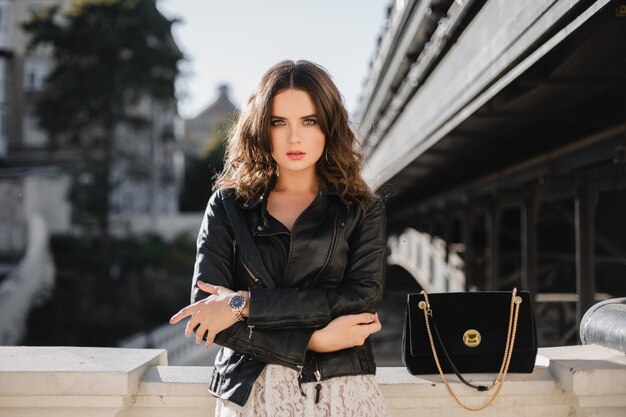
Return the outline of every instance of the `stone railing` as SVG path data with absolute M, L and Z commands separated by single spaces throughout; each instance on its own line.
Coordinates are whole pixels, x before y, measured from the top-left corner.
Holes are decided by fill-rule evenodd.
M 212 417 L 215 401 L 207 391 L 212 367 L 167 366 L 167 352 L 160 349 L 83 348 L 79 347 L 6 347 L 0 347 L 0 416 L 79 416 L 154 417 L 165 416 Z M 506 417 L 543 416 L 557 417 L 590 416 L 626 416 L 626 357 L 623 353 L 595 345 L 541 348 L 533 374 L 508 374 L 504 388 L 492 407 L 481 415 Z M 412 376 L 404 368 L 379 368 L 376 377 L 393 416 L 466 416 L 467 412 L 461 409 L 451 400 L 438 375 Z M 462 400 L 471 405 L 478 405 L 488 393 L 476 393 L 450 377 L 452 386 Z M 471 374 L 471 379 L 476 382 L 489 382 L 494 375 Z
M 167 350 L 168 356 L 168 364 L 175 366 L 191 366 L 204 365 L 213 363 L 219 350 L 219 346 L 213 345 L 208 349 L 201 345 L 195 343 L 195 337 L 181 337 L 184 333 L 187 322 L 182 321 L 174 325 L 167 323 L 147 332 L 140 332 L 129 338 L 123 340 L 118 343 L 117 347 L 124 348 L 144 349 L 147 348 L 158 348 Z
M 48 245 L 49 236 L 48 231 L 48 225 L 42 217 L 34 215 L 28 218 L 28 245 L 24 256 L 16 267 L 8 273 L 7 277 L 0 283 L 0 344 L 7 345 L 17 343 L 22 337 L 30 309 L 34 305 L 36 305 L 46 298 L 54 287 L 55 275 L 54 263 Z
M 446 292 L 465 291 L 465 282 L 464 263 L 460 256 L 451 250 L 446 257 L 446 242 L 440 238 L 434 237 L 411 228 L 407 228 L 401 234 L 389 236 L 387 242 L 391 252 L 388 258 L 389 265 L 399 265 L 409 272 L 423 289 L 429 292 Z

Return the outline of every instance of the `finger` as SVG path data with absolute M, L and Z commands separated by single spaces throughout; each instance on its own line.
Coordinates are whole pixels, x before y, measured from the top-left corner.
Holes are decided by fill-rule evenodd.
M 339 319 L 345 320 L 347 325 L 358 325 L 363 323 L 364 321 L 362 315 L 363 314 L 350 314 L 343 316 L 339 317 Z
M 213 332 L 209 330 L 208 334 L 207 334 L 205 346 L 208 349 L 214 341 L 215 336 L 214 332 Z
M 196 344 L 200 344 L 202 341 L 205 334 L 208 330 L 207 328 L 201 325 L 195 330 L 196 332 Z
M 202 290 L 209 293 L 213 294 L 218 293 L 218 289 L 217 286 L 214 286 L 208 283 L 198 280 L 197 282 L 197 286 Z
M 196 320 L 193 316 L 188 322 L 185 329 L 185 336 L 188 337 L 192 334 L 194 328 L 199 324 L 197 318 Z
M 358 324 L 369 324 L 375 321 L 375 315 L 370 313 L 359 313 L 361 314 L 356 314 L 354 318 L 354 322 Z
M 186 317 L 194 313 L 196 308 L 195 303 L 194 305 L 190 305 L 182 309 L 170 318 L 170 324 L 174 324 L 178 322 L 185 317 Z
M 373 322 L 373 323 L 362 325 L 362 330 L 366 331 L 369 334 L 367 335 L 375 333 L 381 330 L 382 328 L 380 322 Z

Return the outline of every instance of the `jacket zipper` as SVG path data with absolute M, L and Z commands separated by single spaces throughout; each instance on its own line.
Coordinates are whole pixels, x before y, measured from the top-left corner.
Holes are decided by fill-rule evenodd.
M 258 279 L 251 270 L 243 260 L 241 258 L 241 262 L 244 268 L 248 274 L 256 284 L 260 283 L 259 277 Z M 236 256 L 237 241 L 233 239 L 233 250 Z
M 241 261 L 243 266 L 246 271 L 256 284 L 259 284 L 260 282 L 260 281 L 253 273 L 247 265 L 242 259 Z
M 325 269 L 330 262 L 332 256 L 334 251 L 334 247 L 336 243 L 337 237 L 337 222 L 339 217 L 339 213 L 337 212 L 334 219 L 333 226 L 333 233 L 329 250 L 327 256 L 323 265 L 309 286 L 309 289 L 313 287 L 319 277 Z
M 316 392 L 315 401 L 316 405 L 319 402 L 321 394 L 321 382 L 322 378 L 321 373 L 319 369 L 319 362 L 317 358 L 315 358 L 316 368 L 314 375 L 316 379 L 317 383 L 315 387 Z M 298 384 L 301 394 L 306 397 L 307 396 L 302 386 L 302 376 L 304 365 L 296 365 L 299 369 L 298 376 L 297 375 Z
M 317 359 L 316 360 L 316 370 L 314 373 L 317 383 L 315 387 L 316 393 L 315 400 L 315 404 L 318 404 L 320 399 L 321 389 L 321 373 L 319 369 L 319 363 Z
M 298 375 L 297 377 L 299 389 L 301 393 L 301 395 L 306 397 L 306 394 L 303 389 L 302 384 L 302 374 L 304 367 L 304 365 L 297 365 L 297 366 L 299 369 Z
M 248 338 L 251 350 L 255 358 L 256 358 L 256 353 L 254 347 L 254 343 L 252 338 L 253 334 L 254 325 L 248 325 L 248 331 L 249 329 Z

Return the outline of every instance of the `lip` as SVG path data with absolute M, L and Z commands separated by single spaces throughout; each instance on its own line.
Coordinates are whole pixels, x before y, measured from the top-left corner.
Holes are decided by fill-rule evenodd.
M 306 153 L 303 153 L 305 152 L 294 150 L 296 151 L 290 151 L 286 153 L 287 157 L 288 157 L 293 160 L 299 160 L 305 157 Z

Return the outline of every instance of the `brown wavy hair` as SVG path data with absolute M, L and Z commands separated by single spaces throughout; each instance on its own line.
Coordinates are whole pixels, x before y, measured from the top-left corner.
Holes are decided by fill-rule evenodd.
M 237 197 L 248 200 L 260 192 L 269 184 L 276 183 L 277 165 L 271 154 L 271 147 L 269 135 L 271 109 L 273 97 L 282 91 L 293 88 L 306 91 L 311 97 L 317 112 L 319 125 L 325 136 L 325 149 L 323 155 L 316 163 L 316 171 L 321 186 L 327 192 L 332 186 L 337 190 L 346 206 L 355 203 L 361 206 L 375 196 L 361 175 L 361 155 L 358 142 L 350 126 L 347 112 L 343 104 L 341 95 L 327 71 L 319 65 L 306 60 L 284 60 L 271 67 L 261 78 L 256 89 L 249 97 L 229 135 L 226 151 L 224 170 L 217 177 L 213 186 L 214 191 L 219 188 L 234 188 Z

